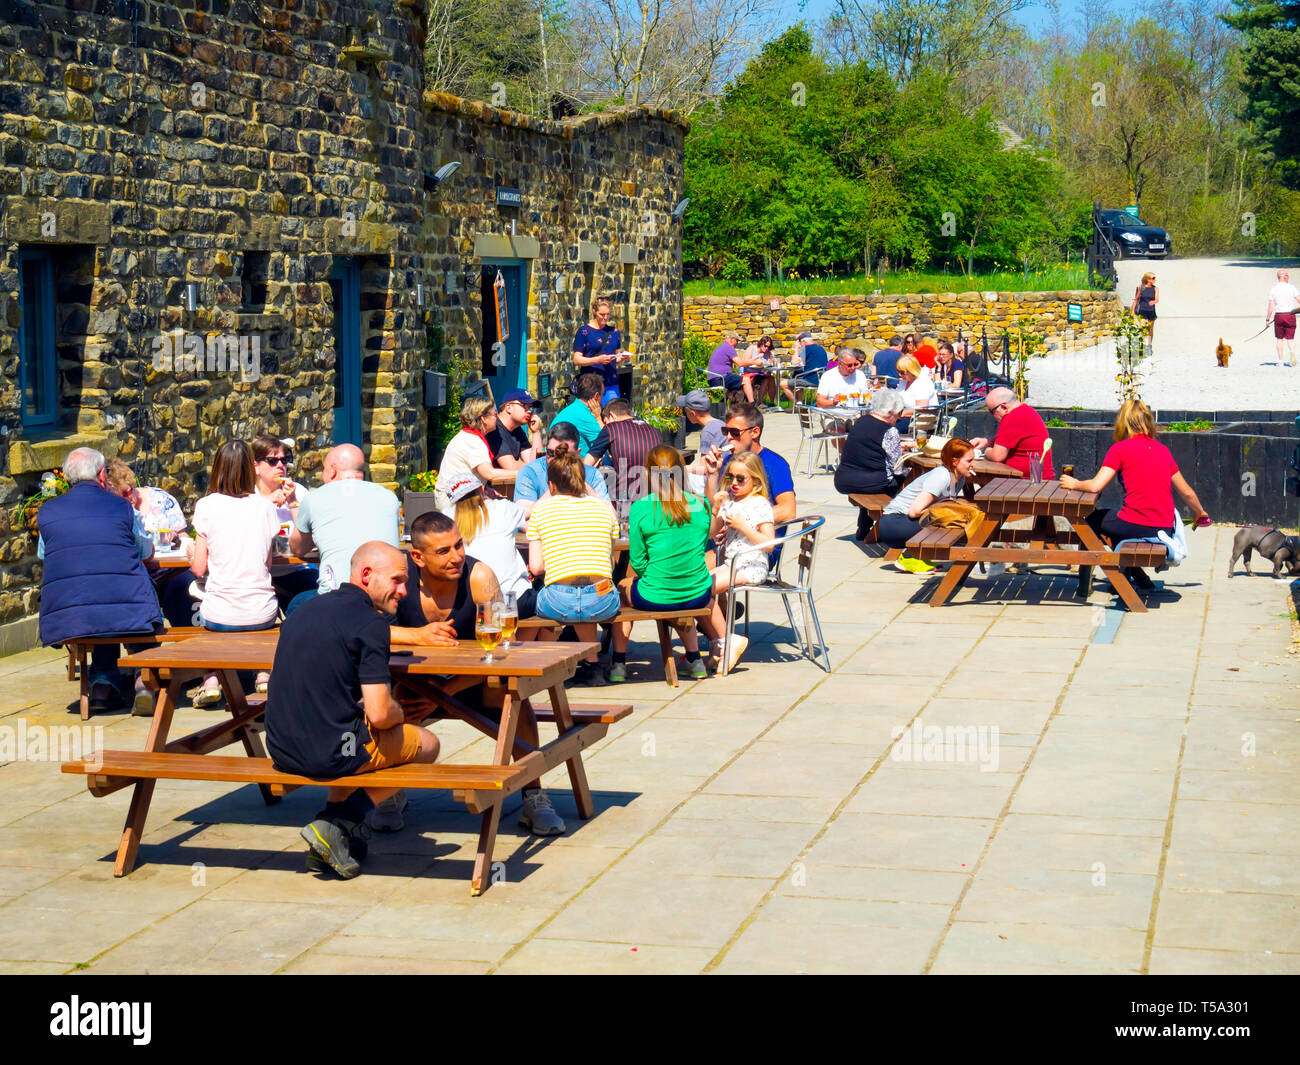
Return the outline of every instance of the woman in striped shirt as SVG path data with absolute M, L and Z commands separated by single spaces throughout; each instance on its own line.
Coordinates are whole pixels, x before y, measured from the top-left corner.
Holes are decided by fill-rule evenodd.
M 545 584 L 536 601 L 536 615 L 573 625 L 580 641 L 596 642 L 596 623 L 614 617 L 620 608 L 620 597 L 612 578 L 613 548 L 618 535 L 618 523 L 609 502 L 586 494 L 585 469 L 579 456 L 567 450 L 549 453 L 547 468 L 550 496 L 539 501 L 533 510 L 528 527 L 530 573 L 545 576 Z M 573 683 L 603 685 L 607 680 L 594 648 L 590 657 L 580 665 Z

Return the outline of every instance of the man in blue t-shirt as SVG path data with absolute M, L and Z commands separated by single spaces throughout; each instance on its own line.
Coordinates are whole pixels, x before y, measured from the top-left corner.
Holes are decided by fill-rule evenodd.
M 727 413 L 723 432 L 729 442 L 734 442 L 734 454 L 754 453 L 763 464 L 768 483 L 770 501 L 773 507 L 777 536 L 782 534 L 781 525 L 796 517 L 796 499 L 790 466 L 786 460 L 774 451 L 763 447 L 761 441 L 764 420 L 762 411 L 754 404 L 743 403 L 731 408 Z M 709 471 L 705 489 L 710 499 L 717 495 L 719 475 L 725 456 L 714 455 L 705 459 Z
M 547 453 L 518 469 L 514 489 L 513 500 L 528 516 L 539 499 L 549 491 L 549 483 L 547 473 Z M 579 446 L 579 431 L 569 422 L 557 421 L 551 426 L 546 444 L 546 453 L 565 449 L 577 451 Z M 584 465 L 584 474 L 590 493 L 609 501 L 610 493 L 605 477 L 597 467 Z
M 816 387 L 828 366 L 829 356 L 825 348 L 814 341 L 811 333 L 803 332 L 795 339 L 795 359 L 802 366 L 802 370 L 781 384 L 782 391 L 792 404 L 797 401 L 792 385 L 803 387 Z
M 897 362 L 902 356 L 901 348 L 902 337 L 895 335 L 890 338 L 889 347 L 877 351 L 872 359 L 875 376 L 894 382 L 898 382 Z

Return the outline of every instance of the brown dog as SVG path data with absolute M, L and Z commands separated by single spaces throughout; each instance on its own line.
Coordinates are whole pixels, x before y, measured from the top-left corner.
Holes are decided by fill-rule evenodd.
M 1225 345 L 1221 336 L 1216 349 L 1217 366 L 1226 368 L 1229 364 L 1229 359 L 1233 350 L 1230 346 Z

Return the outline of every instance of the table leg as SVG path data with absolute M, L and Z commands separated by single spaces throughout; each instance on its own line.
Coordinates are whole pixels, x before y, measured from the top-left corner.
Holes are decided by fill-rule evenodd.
M 482 814 L 478 844 L 471 882 L 471 895 L 478 896 L 485 890 L 490 880 L 493 851 L 504 800 L 495 802 Z M 494 764 L 503 766 L 511 763 L 515 735 L 521 711 L 521 704 L 514 690 L 507 690 L 504 695 L 500 725 L 497 737 Z
M 1118 564 L 1111 566 L 1103 566 L 1099 567 L 1111 581 L 1112 585 L 1130 611 L 1136 613 L 1147 612 L 1147 608 Z M 1097 534 L 1086 521 L 1072 522 L 1072 526 L 1084 549 L 1104 552 L 1108 550 Z
M 973 562 L 952 562 L 930 601 L 930 607 L 942 607 L 960 587 L 975 565 Z M 973 540 L 968 542 L 969 547 L 982 547 L 989 543 L 1001 525 L 1001 520 L 986 517 L 977 531 Z
M 232 715 L 237 717 L 248 711 L 248 705 L 236 672 L 223 670 L 218 672 L 219 681 L 224 693 L 227 707 Z M 236 732 L 240 739 L 247 755 L 254 758 L 267 758 L 266 752 L 259 737 L 249 724 L 240 727 Z M 266 806 L 274 805 L 280 801 L 280 796 L 273 793 L 270 785 L 261 782 L 258 786 Z
M 593 816 L 595 811 L 580 752 L 576 751 L 566 763 L 579 816 L 585 820 Z M 559 734 L 562 736 L 575 728 L 570 712 L 566 690 L 561 682 L 550 689 L 551 703 Z
M 138 780 L 134 787 L 114 866 L 114 877 L 120 877 L 130 873 L 134 866 L 147 817 L 156 780 Z M 181 694 L 182 682 L 179 677 L 173 677 L 166 686 L 160 688 L 149 735 L 144 748 L 146 752 L 156 753 L 164 751 L 176 703 Z

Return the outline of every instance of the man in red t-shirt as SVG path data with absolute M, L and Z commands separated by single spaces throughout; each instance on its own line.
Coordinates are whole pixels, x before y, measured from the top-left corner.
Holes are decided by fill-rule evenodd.
M 1001 387 L 990 390 L 986 398 L 986 408 L 999 424 L 995 439 L 991 442 L 985 438 L 972 438 L 971 443 L 977 448 L 985 448 L 984 457 L 1013 467 L 1026 476 L 1030 474 L 1029 456 L 1031 452 L 1043 453 L 1048 434 L 1046 426 L 1039 414 L 1029 405 L 1021 402 L 1010 388 Z M 1050 452 L 1043 456 L 1043 478 L 1049 480 L 1055 476 Z

